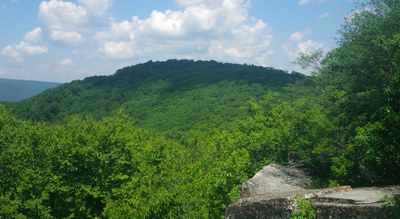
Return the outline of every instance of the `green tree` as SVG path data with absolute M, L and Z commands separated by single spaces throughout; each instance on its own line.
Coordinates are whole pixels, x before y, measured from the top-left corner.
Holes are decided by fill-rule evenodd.
M 303 98 L 292 102 L 284 101 L 276 92 L 265 95 L 265 99 L 259 102 L 249 101 L 248 104 L 249 118 L 243 121 L 240 128 L 242 134 L 239 138 L 239 146 L 245 148 L 249 151 L 251 162 L 251 166 L 249 170 L 249 175 L 253 174 L 264 166 L 270 163 L 277 163 L 287 165 L 293 165 L 306 167 L 315 174 L 321 177 L 328 177 L 331 164 L 330 158 L 335 155 L 332 146 L 332 125 L 326 111 L 320 104 L 318 98 L 312 97 Z
M 369 0 L 351 13 L 340 31 L 339 47 L 330 52 L 322 62 L 322 67 L 318 78 L 324 88 L 326 97 L 331 105 L 331 111 L 337 122 L 337 126 L 343 127 L 338 134 L 344 140 L 337 148 L 341 155 L 335 158 L 333 169 L 341 180 L 348 183 L 364 183 L 383 184 L 400 182 L 400 100 L 400 10 L 400 0 Z

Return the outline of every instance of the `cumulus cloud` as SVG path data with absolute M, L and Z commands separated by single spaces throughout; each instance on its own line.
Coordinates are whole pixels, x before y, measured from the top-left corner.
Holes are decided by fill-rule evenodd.
M 77 0 L 77 4 L 70 1 L 58 0 L 51 0 L 49 1 L 42 1 L 39 8 L 38 16 L 40 20 L 48 30 L 52 31 L 56 30 L 63 31 L 91 31 L 94 29 L 105 26 L 109 23 L 109 10 L 114 0 Z
M 294 42 L 301 41 L 303 38 L 303 34 L 300 32 L 295 32 L 290 35 L 289 40 L 290 42 Z
M 87 13 L 87 15 L 94 18 L 99 17 L 103 17 L 108 16 L 108 10 L 111 6 L 113 2 L 113 0 L 78 0 L 79 3 L 86 9 Z
M 179 10 L 166 10 L 162 12 L 155 10 L 146 18 L 134 17 L 130 20 L 125 20 L 120 22 L 112 21 L 108 29 L 97 32 L 95 38 L 99 44 L 99 50 L 105 57 L 119 59 L 127 59 L 139 56 L 158 56 L 162 53 L 166 56 L 178 58 L 191 56 L 191 58 L 208 59 L 212 58 L 223 61 L 248 62 L 255 64 L 265 64 L 267 58 L 274 54 L 268 49 L 272 40 L 267 28 L 267 24 L 260 20 L 250 19 L 247 14 L 250 2 L 249 0 L 175 0 L 183 8 Z
M 282 47 L 290 59 L 293 61 L 297 58 L 300 53 L 306 53 L 304 54 L 310 53 L 319 49 L 325 50 L 324 45 L 325 44 L 321 43 L 315 42 L 311 40 L 304 40 L 306 41 L 299 42 L 296 44 L 286 44 L 282 46 Z
M 262 63 L 258 63 L 256 64 L 264 65 L 266 62 L 267 54 L 273 54 L 267 49 L 272 41 L 272 36 L 265 33 L 266 25 L 263 21 L 259 20 L 258 22 L 252 25 L 242 25 L 237 28 L 232 30 L 232 38 L 228 39 L 224 39 L 222 38 L 218 40 L 212 41 L 210 47 L 208 48 L 209 54 L 212 58 L 220 60 L 225 60 L 239 62 L 250 62 L 254 59 L 260 61 L 262 60 Z
M 15 46 L 9 45 L 4 48 L 3 49 L 1 54 L 10 58 L 12 61 L 19 62 L 23 61 L 23 58 L 21 53 L 16 50 Z
M 51 32 L 51 39 L 54 41 L 58 42 L 72 46 L 76 46 L 82 43 L 83 43 L 84 39 L 83 39 L 82 35 L 75 31 L 61 31 L 57 30 Z
M 303 53 L 305 54 L 310 53 L 319 49 L 323 49 L 324 48 L 324 44 L 322 43 L 318 43 L 311 40 L 307 40 L 303 42 L 301 42 L 297 45 L 297 49 L 298 53 Z
M 126 59 L 134 57 L 136 54 L 134 42 L 116 41 L 118 42 L 111 41 L 110 42 L 106 42 L 99 50 L 105 54 L 107 58 L 120 59 Z
M 293 62 L 298 58 L 300 54 L 310 54 L 315 51 L 320 50 L 325 51 L 326 49 L 324 44 L 316 42 L 310 39 L 306 39 L 306 37 L 312 33 L 312 31 L 309 27 L 304 30 L 292 33 L 289 37 L 286 43 L 287 44 L 282 45 L 282 48 L 290 60 Z M 309 69 L 303 69 L 296 65 L 295 64 L 294 69 L 294 70 L 299 71 L 301 71 L 306 74 L 312 74 L 313 70 L 311 68 Z
M 260 66 L 264 66 L 265 67 L 270 66 L 270 59 L 274 56 L 274 52 L 271 50 L 269 50 L 265 52 L 256 57 L 255 58 L 255 59 Z
M 310 28 L 306 28 L 306 29 L 292 33 L 289 38 L 289 42 L 295 43 L 301 41 L 304 37 L 304 36 L 308 35 L 312 33 L 312 29 Z
M 23 61 L 23 55 L 37 55 L 47 53 L 48 49 L 47 47 L 43 46 L 32 45 L 32 44 L 23 41 L 18 44 L 14 45 L 9 45 L 7 46 L 3 49 L 1 54 L 10 58 L 12 61 L 19 62 Z
M 135 22 L 131 22 L 124 20 L 126 21 L 118 22 L 112 22 L 109 28 L 105 31 L 101 31 L 96 33 L 95 37 L 98 41 L 117 40 L 129 40 L 134 38 L 135 31 L 134 26 Z M 135 20 L 137 19 L 136 17 Z
M 304 38 L 312 33 L 312 29 L 310 28 L 309 28 L 304 29 L 304 30 L 292 33 L 289 38 L 287 42 L 287 43 L 282 46 L 283 49 L 287 55 L 291 60 L 295 60 L 297 58 L 300 53 L 309 53 L 319 49 L 324 49 L 324 44 L 315 42 L 309 39 L 308 40 L 304 40 Z
M 39 46 L 28 44 L 30 43 L 21 42 L 21 43 L 15 46 L 15 49 L 29 55 L 34 55 L 46 53 L 48 51 L 47 47 L 43 46 Z
M 65 2 L 61 0 L 52 0 L 48 1 L 43 1 L 39 6 L 39 11 L 38 15 L 40 20 L 51 30 L 66 30 L 73 31 L 80 27 L 80 26 L 85 25 L 88 21 L 88 15 L 87 11 L 83 6 L 75 4 L 71 2 Z
M 269 48 L 272 41 L 272 37 L 265 22 L 248 16 L 251 0 L 174 0 L 180 9 L 174 10 L 169 9 L 164 11 L 153 10 L 147 17 L 141 18 L 135 16 L 130 19 L 119 21 L 111 17 L 109 12 L 114 0 L 47 0 L 40 3 L 38 15 L 44 30 L 37 28 L 26 35 L 24 39 L 27 42 L 38 42 L 44 34 L 48 34 L 48 38 L 59 46 L 66 46 L 71 47 L 84 46 L 87 51 L 95 51 L 99 54 L 91 54 L 92 57 L 97 55 L 112 59 L 127 59 L 147 57 L 153 59 L 183 58 L 204 59 L 216 59 L 222 61 L 245 62 L 253 64 L 265 65 L 274 53 Z
M 65 58 L 67 59 L 64 59 L 58 62 L 59 65 L 63 66 L 72 65 L 73 63 L 73 61 L 69 58 Z
M 35 29 L 29 32 L 25 35 L 24 40 L 28 42 L 37 42 L 41 41 L 42 37 L 42 28 L 40 27 L 36 27 Z

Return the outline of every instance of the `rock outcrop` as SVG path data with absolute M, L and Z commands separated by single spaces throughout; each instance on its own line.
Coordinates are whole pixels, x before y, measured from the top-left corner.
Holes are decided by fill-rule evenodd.
M 242 187 L 241 198 L 244 198 L 261 195 L 273 197 L 277 195 L 280 196 L 283 192 L 288 193 L 301 191 L 305 191 L 307 187 L 311 186 L 312 180 L 303 171 L 295 168 L 285 167 L 278 165 L 273 164 L 265 167 L 260 171 L 253 177 L 247 181 L 243 183 Z
M 310 190 L 306 188 L 311 185 L 312 179 L 305 174 L 302 170 L 275 165 L 270 165 L 265 167 L 252 178 L 243 183 L 241 198 L 237 201 L 229 205 L 226 212 L 226 217 L 230 219 L 252 218 L 267 218 L 278 219 L 289 218 L 291 214 L 296 208 L 295 197 L 300 196 L 306 199 L 312 199 L 315 206 L 314 210 L 317 218 L 355 218 L 359 219 L 386 218 L 390 218 L 394 217 L 392 208 L 383 207 L 382 199 L 386 196 L 389 197 L 400 194 L 400 186 L 395 186 L 380 188 L 375 187 L 367 188 L 357 188 L 353 189 L 349 186 L 345 186 L 334 188 Z

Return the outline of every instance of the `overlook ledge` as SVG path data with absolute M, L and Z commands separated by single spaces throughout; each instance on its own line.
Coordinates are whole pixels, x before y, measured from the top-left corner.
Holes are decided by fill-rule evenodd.
M 265 167 L 252 178 L 243 183 L 241 198 L 237 201 L 229 205 L 226 211 L 226 219 L 264 218 L 283 219 L 289 218 L 292 211 L 296 211 L 296 205 L 295 200 L 298 195 L 306 199 L 312 199 L 315 205 L 314 210 L 317 218 L 335 218 L 339 219 L 350 218 L 364 219 L 383 218 L 397 218 L 394 214 L 395 206 L 384 207 L 385 203 L 382 201 L 385 197 L 389 198 L 400 195 L 400 186 L 356 188 L 352 188 L 349 186 L 344 186 L 332 188 L 308 190 L 307 187 L 311 185 L 312 179 L 301 170 L 295 168 L 285 167 L 273 164 Z

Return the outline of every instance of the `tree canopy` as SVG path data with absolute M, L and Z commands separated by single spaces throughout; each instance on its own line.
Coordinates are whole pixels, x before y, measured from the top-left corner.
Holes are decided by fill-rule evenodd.
M 332 116 L 337 118 L 337 125 L 343 128 L 340 134 L 343 140 L 342 145 L 338 148 L 341 155 L 335 159 L 334 169 L 336 174 L 349 182 L 366 183 L 390 183 L 399 182 L 400 156 L 400 116 L 400 33 L 400 2 L 396 0 L 371 0 L 357 8 L 347 19 L 340 32 L 339 46 L 328 54 L 322 62 L 323 66 L 318 78 L 323 89 L 328 92 L 324 95 L 331 105 Z
M 318 65 L 314 76 L 310 77 L 269 68 L 201 61 L 173 60 L 162 62 L 150 62 L 122 69 L 112 76 L 94 77 L 64 85 L 22 102 L 0 106 L 0 214 L 1 218 L 223 218 L 226 206 L 239 197 L 241 183 L 265 165 L 273 163 L 302 167 L 316 178 L 315 187 L 343 184 L 355 186 L 400 184 L 400 0 L 369 0 L 354 10 L 341 28 L 337 47 L 327 54 Z

